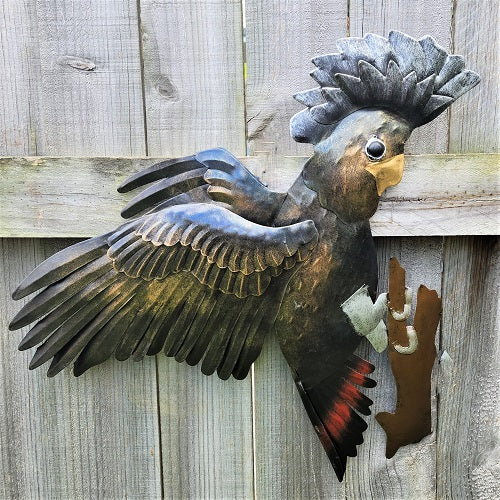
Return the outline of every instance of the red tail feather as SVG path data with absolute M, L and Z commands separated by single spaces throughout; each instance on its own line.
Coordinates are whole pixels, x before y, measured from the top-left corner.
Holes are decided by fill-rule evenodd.
M 353 407 L 357 409 L 357 407 L 361 398 L 361 394 L 354 386 L 347 382 L 345 382 L 339 392 L 339 397 L 343 399 Z
M 325 425 L 327 428 L 330 435 L 336 440 L 340 440 L 350 419 L 350 411 L 349 407 L 346 402 L 337 399 L 334 403 L 327 416 L 325 420 Z
M 308 413 L 337 474 L 339 481 L 343 478 L 347 456 L 357 456 L 356 446 L 363 442 L 362 433 L 368 426 L 356 411 L 365 415 L 369 415 L 372 401 L 358 390 L 353 384 L 371 388 L 377 383 L 364 375 L 373 372 L 374 368 L 372 364 L 353 355 L 347 362 L 344 368 L 339 368 L 328 377 L 306 388 L 302 384 L 298 373 L 296 373 L 296 383 Z
M 376 384 L 373 380 L 367 377 L 352 369 L 349 369 L 347 376 L 348 380 L 353 383 L 360 386 L 365 387 L 374 387 Z
M 373 372 L 375 368 L 374 365 L 365 360 L 358 358 L 357 362 L 356 363 L 353 367 L 354 370 L 360 373 L 365 374 L 369 374 Z

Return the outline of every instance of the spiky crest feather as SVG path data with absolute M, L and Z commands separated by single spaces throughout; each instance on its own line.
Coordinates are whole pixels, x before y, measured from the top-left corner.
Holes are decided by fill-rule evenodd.
M 379 107 L 391 110 L 403 117 L 415 128 L 433 120 L 460 96 L 479 83 L 480 78 L 475 72 L 465 69 L 463 56 L 449 54 L 429 36 L 417 40 L 401 32 L 391 31 L 387 39 L 376 34 L 368 34 L 363 38 L 342 38 L 337 43 L 340 52 L 316 57 L 312 61 L 317 68 L 311 74 L 320 87 L 296 93 L 295 99 L 308 107 L 291 118 L 291 133 L 293 138 L 299 142 L 317 143 L 333 130 L 338 122 L 353 112 L 365 107 Z

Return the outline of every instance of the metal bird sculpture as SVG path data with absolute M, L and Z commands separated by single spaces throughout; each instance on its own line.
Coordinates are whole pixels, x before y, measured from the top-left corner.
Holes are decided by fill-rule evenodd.
M 384 190 L 402 180 L 404 145 L 413 129 L 434 119 L 462 94 L 478 83 L 478 74 L 465 69 L 462 56 L 448 54 L 428 36 L 419 40 L 392 30 L 387 39 L 370 33 L 363 38 L 345 38 L 336 42 L 341 52 L 312 59 L 317 69 L 310 74 L 320 86 L 294 96 L 308 108 L 291 118 L 291 134 L 296 141 L 313 143 L 315 152 L 287 193 L 272 192 L 227 151 L 218 148 L 187 157 L 158 163 L 126 180 L 117 190 L 125 192 L 150 184 L 121 211 L 124 218 L 132 219 L 109 233 L 76 244 L 52 256 L 35 269 L 12 294 L 17 300 L 41 289 L 11 321 L 12 331 L 37 321 L 18 346 L 22 350 L 39 345 L 29 366 L 33 370 L 51 359 L 48 376 L 53 376 L 73 362 L 76 376 L 111 357 L 137 360 L 160 352 L 191 365 L 201 364 L 202 373 L 243 379 L 260 352 L 266 335 L 275 332 L 307 411 L 340 481 L 344 477 L 347 456 L 355 456 L 367 423 L 358 414 L 369 415 L 371 402 L 356 386 L 371 387 L 376 383 L 368 377 L 375 367 L 354 354 L 364 332 L 350 320 L 341 306 L 360 290 L 374 299 L 377 286 L 376 254 L 369 223 Z M 373 326 L 379 325 L 380 315 L 374 315 Z

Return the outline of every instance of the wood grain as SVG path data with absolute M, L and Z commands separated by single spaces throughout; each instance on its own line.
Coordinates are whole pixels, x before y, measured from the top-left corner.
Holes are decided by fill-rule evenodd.
M 27 371 L 29 353 L 19 353 L 16 348 L 23 332 L 6 335 L 8 322 L 21 306 L 10 299 L 10 292 L 32 268 L 55 251 L 72 242 L 67 240 L 47 241 L 24 239 L 20 240 L 2 240 L 0 252 L 0 328 L 3 334 L 0 343 L 1 386 L 0 421 L 0 497 L 25 499 L 46 498 L 154 498 L 161 495 L 160 438 L 158 429 L 155 362 L 151 358 L 141 364 L 109 362 L 77 380 L 67 371 L 54 379 L 47 379 L 43 370 Z M 1 77 L 0 154 L 38 154 L 81 155 L 100 154 L 129 155 L 145 154 L 136 2 L 119 0 L 51 1 L 42 2 L 3 2 L 1 24 L 3 67 L 9 68 Z M 67 171 L 70 179 L 75 172 Z
M 250 154 L 264 156 L 267 164 L 266 172 L 269 179 L 277 177 L 274 169 L 279 163 L 273 161 L 281 155 L 307 155 L 312 153 L 312 146 L 308 144 L 299 144 L 292 140 L 289 133 L 289 119 L 304 107 L 291 97 L 297 92 L 318 86 L 308 74 L 314 67 L 310 61 L 316 55 L 333 51 L 334 40 L 347 35 L 347 2 L 324 2 L 320 4 L 313 0 L 298 2 L 283 2 L 279 0 L 269 0 L 261 1 L 251 0 L 246 2 L 246 58 L 248 70 L 246 89 L 247 140 Z
M 31 98 L 36 100 L 35 127 L 37 154 L 112 155 L 137 155 L 144 154 L 145 137 L 143 115 L 137 12 L 135 0 L 112 0 L 104 2 L 97 0 L 51 0 L 36 3 L 36 8 L 30 9 L 35 29 L 31 42 L 37 52 L 29 62 L 38 66 L 38 73 L 32 84 Z
M 388 460 L 385 456 L 386 444 L 386 435 L 373 416 L 382 411 L 394 411 L 396 402 L 396 389 L 389 362 L 387 352 L 377 353 L 366 343 L 360 347 L 358 355 L 371 361 L 376 367 L 373 377 L 377 382 L 377 387 L 365 392 L 374 402 L 371 416 L 367 418 L 368 429 L 364 434 L 364 444 L 358 448 L 358 457 L 348 462 L 347 478 L 351 478 L 346 485 L 346 498 L 378 498 L 399 500 L 403 498 L 422 499 L 434 498 L 436 487 L 436 463 L 435 459 L 437 415 L 436 406 L 436 384 L 437 372 L 434 368 L 431 380 L 431 417 L 433 434 L 426 437 L 419 443 L 400 448 L 394 457 Z M 394 256 L 406 270 L 406 283 L 415 291 L 421 283 L 432 289 L 441 290 L 442 237 L 404 237 L 402 238 L 375 238 L 378 253 L 379 273 L 378 293 L 387 291 L 389 259 Z M 407 322 L 412 324 L 413 318 Z
M 498 307 L 498 279 L 500 270 L 498 254 L 498 240 L 494 237 L 463 237 L 459 238 L 446 238 L 443 257 L 443 305 L 441 351 L 438 386 L 439 397 L 437 494 L 439 498 L 472 498 L 483 499 L 498 498 L 500 494 L 498 478 L 498 459 L 500 438 L 498 420 L 500 412 L 498 374 L 500 370 L 500 353 Z
M 240 1 L 217 0 L 206 2 L 191 0 L 142 0 L 140 14 L 144 72 L 144 83 L 148 154 L 160 156 L 182 156 L 207 148 L 223 145 L 236 154 L 245 155 L 244 91 L 243 82 L 242 14 Z M 166 498 L 221 499 L 251 498 L 253 493 L 252 415 L 251 380 L 222 382 L 215 377 L 205 377 L 197 367 L 190 367 L 158 355 L 157 364 L 159 387 L 159 418 L 161 430 L 163 478 L 163 493 Z
M 148 359 L 141 363 L 110 361 L 76 379 L 68 369 L 55 378 L 48 380 L 43 369 L 32 372 L 28 371 L 28 365 L 33 351 L 17 352 L 17 344 L 28 329 L 8 334 L 8 322 L 22 305 L 11 300 L 10 293 L 26 274 L 44 259 L 68 244 L 67 240 L 33 240 L 1 239 L 0 244 L 0 353 L 1 357 L 0 370 L 0 474 L 0 498 L 34 499 L 39 498 L 65 499 L 108 498 L 157 498 L 160 494 L 160 462 L 154 360 Z
M 438 386 L 439 392 L 439 417 L 437 457 L 437 494 L 439 498 L 468 498 L 487 499 L 500 497 L 498 459 L 500 452 L 500 437 L 498 419 L 500 412 L 498 374 L 500 370 L 499 320 L 498 307 L 499 253 L 497 237 L 468 237 L 464 238 L 445 238 L 443 258 L 443 308 L 440 349 L 441 354 Z M 491 75 L 496 74 L 498 63 L 498 35 L 498 9 L 489 2 L 468 2 L 460 0 L 456 2 L 453 36 L 454 50 L 466 54 L 469 66 L 480 72 L 482 80 L 475 93 L 470 93 L 463 97 L 451 111 L 449 152 L 456 153 L 498 150 L 498 114 L 493 103 L 497 101 L 497 88 Z
M 101 158 L 7 157 L 0 159 L 0 175 L 7 180 L 0 185 L 0 235 L 16 237 L 58 237 L 62 236 L 83 237 L 106 232 L 121 222 L 119 213 L 132 194 L 121 195 L 114 190 L 126 177 L 160 160 L 153 158 Z M 377 236 L 484 234 L 496 234 L 500 229 L 497 172 L 500 155 L 423 155 L 407 157 L 403 181 L 399 185 L 389 189 L 382 198 L 379 209 L 371 220 L 373 234 Z M 272 170 L 275 176 L 268 184 L 275 189 L 285 191 L 297 176 L 306 157 L 280 157 L 278 166 Z M 268 168 L 264 157 L 245 157 L 241 160 L 252 171 L 266 180 Z
M 1 16 L 0 43 L 2 55 L 2 71 L 0 71 L 0 84 L 1 108 L 0 121 L 1 125 L 0 140 L 0 153 L 16 155 L 29 153 L 37 155 L 37 130 L 38 118 L 37 85 L 39 73 L 39 61 L 37 39 L 37 22 L 34 2 L 24 1 L 17 2 L 2 2 Z
M 231 149 L 236 154 L 245 154 L 245 147 L 242 20 L 241 4 L 239 0 L 214 0 L 202 2 L 195 0 L 141 0 L 140 5 L 142 49 L 144 69 L 144 84 L 147 130 L 148 155 L 174 156 L 223 145 Z
M 295 143 L 289 135 L 289 119 L 303 107 L 291 97 L 294 93 L 317 86 L 308 73 L 314 68 L 310 61 L 315 54 L 329 52 L 334 40 L 347 34 L 347 2 L 318 2 L 311 0 L 299 2 L 283 2 L 279 0 L 246 0 L 246 57 L 248 68 L 246 88 L 247 145 L 249 153 L 262 159 L 261 178 L 274 188 L 288 187 L 300 168 L 300 162 L 290 169 L 283 155 L 311 155 L 312 145 Z M 345 486 L 338 483 L 324 452 L 306 414 L 277 343 L 272 338 L 255 364 L 255 419 L 256 497 L 261 498 L 344 498 Z
M 453 35 L 453 41 L 454 51 L 464 55 L 469 67 L 481 75 L 481 81 L 479 85 L 463 96 L 451 107 L 450 116 L 450 129 L 449 140 L 450 152 L 482 153 L 499 152 L 500 137 L 498 132 L 500 124 L 500 108 L 498 104 L 498 70 L 500 62 L 499 30 L 500 12 L 494 1 L 468 0 L 457 0 L 454 14 Z

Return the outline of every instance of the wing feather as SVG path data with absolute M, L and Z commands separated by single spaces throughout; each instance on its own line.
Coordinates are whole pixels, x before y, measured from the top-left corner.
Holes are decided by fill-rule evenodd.
M 217 371 L 219 378 L 225 380 L 229 378 L 237 362 L 245 343 L 249 331 L 252 325 L 254 317 L 256 313 L 254 300 L 247 300 L 244 305 L 234 327 L 233 331 L 225 352 L 224 357 L 219 364 Z
M 272 192 L 234 156 L 221 147 L 201 152 L 195 155 L 160 162 L 130 177 L 118 188 L 118 192 L 126 192 L 154 182 L 151 186 L 147 187 L 127 204 L 122 211 L 122 217 L 129 218 L 142 212 L 153 213 L 175 205 L 200 202 L 210 204 L 216 202 L 225 204 L 234 212 L 252 221 L 265 224 L 271 224 L 274 215 L 282 204 L 285 194 Z
M 59 327 L 55 331 L 37 350 L 30 363 L 29 368 L 34 369 L 42 365 L 57 353 L 57 351 L 73 339 L 78 333 L 85 326 L 120 294 L 121 283 L 117 283 L 114 279 L 110 284 L 93 299 L 89 306 L 80 309 Z
M 232 296 L 227 294 L 218 295 L 216 302 L 217 302 L 216 307 L 213 308 L 208 319 L 204 325 L 201 334 L 197 336 L 196 341 L 186 357 L 186 361 L 189 365 L 193 366 L 197 364 L 201 361 L 206 350 L 217 328 L 226 312 L 231 310 L 232 302 Z
M 160 181 L 144 190 L 130 201 L 123 209 L 121 213 L 124 218 L 129 218 L 149 209 L 159 203 L 184 193 L 202 185 L 207 184 L 203 177 L 207 169 L 204 165 L 200 168 L 185 172 L 169 178 Z
M 175 355 L 175 359 L 179 362 L 183 362 L 186 361 L 187 357 L 198 341 L 199 338 L 205 330 L 206 325 L 212 315 L 213 312 L 216 307 L 222 307 L 222 304 L 218 303 L 215 292 L 211 292 L 205 296 L 204 300 L 202 301 L 195 317 L 194 318 L 189 330 L 189 335 L 185 336 L 182 344 Z
M 225 355 L 226 348 L 230 340 L 231 335 L 227 335 L 227 332 L 232 332 L 239 316 L 241 310 L 234 308 L 232 308 L 225 311 L 225 313 L 216 326 L 206 350 L 201 367 L 201 371 L 206 375 L 210 375 L 214 373 Z
M 94 261 L 95 258 L 103 254 L 103 249 L 107 249 L 107 235 L 103 235 L 102 237 L 89 239 L 71 246 L 65 249 L 53 256 L 47 259 L 28 275 L 12 294 L 13 299 L 17 300 L 24 297 L 37 290 L 52 284 L 88 263 Z
M 182 309 L 178 315 L 174 324 L 172 327 L 172 333 L 167 338 L 164 347 L 164 352 L 166 356 L 174 357 L 177 353 L 189 332 L 194 319 L 195 318 L 207 292 L 205 289 L 197 287 L 193 287 L 193 293 L 188 294 L 182 306 Z
M 168 280 L 168 287 L 166 287 L 164 299 L 165 303 L 165 308 L 163 313 L 164 319 L 155 336 L 147 352 L 147 355 L 156 355 L 162 350 L 167 338 L 172 332 L 172 328 L 179 314 L 183 307 L 183 300 L 185 293 L 183 290 L 185 285 L 180 276 L 174 276 Z
M 149 286 L 145 286 L 137 279 L 138 288 L 135 294 L 134 301 L 135 309 L 130 323 L 124 332 L 115 352 L 115 358 L 120 361 L 125 360 L 132 356 L 136 348 L 146 333 L 159 309 L 160 309 L 163 302 L 159 299 L 166 283 L 158 282 L 153 283 Z
M 50 377 L 54 376 L 69 365 L 100 330 L 107 325 L 112 318 L 132 299 L 131 295 L 125 295 L 118 297 L 116 301 L 109 304 L 100 312 L 76 335 L 74 340 L 68 342 L 55 354 L 46 375 Z
M 75 376 L 79 376 L 84 373 L 88 369 L 101 363 L 112 357 L 121 339 L 123 333 L 131 322 L 131 308 L 124 306 L 113 317 L 106 326 L 106 331 L 102 330 L 91 339 L 81 352 L 75 362 L 74 367 L 74 372 Z
M 70 274 L 64 282 L 57 282 L 49 286 L 42 292 L 24 306 L 14 318 L 11 323 L 10 328 L 14 330 L 25 326 L 50 312 L 53 309 L 64 299 L 66 299 L 90 283 L 92 283 L 100 277 L 112 269 L 112 263 L 104 256 L 90 263 Z
M 103 275 L 68 299 L 63 298 L 61 303 L 35 325 L 23 339 L 19 346 L 19 350 L 24 350 L 35 346 L 46 339 L 56 328 L 70 318 L 90 301 L 95 300 L 93 299 L 109 285 L 110 280 L 115 273 L 111 270 Z
M 131 277 L 162 279 L 173 273 L 189 270 L 203 284 L 241 298 L 264 293 L 272 278 L 307 258 L 317 242 L 318 234 L 312 221 L 305 221 L 282 227 L 267 227 L 250 222 L 219 206 L 202 204 L 187 204 L 170 207 L 160 212 L 145 216 L 136 221 L 136 231 L 125 234 L 122 238 L 110 240 L 108 255 L 113 261 L 115 268 Z M 164 247 L 172 249 L 165 252 Z

